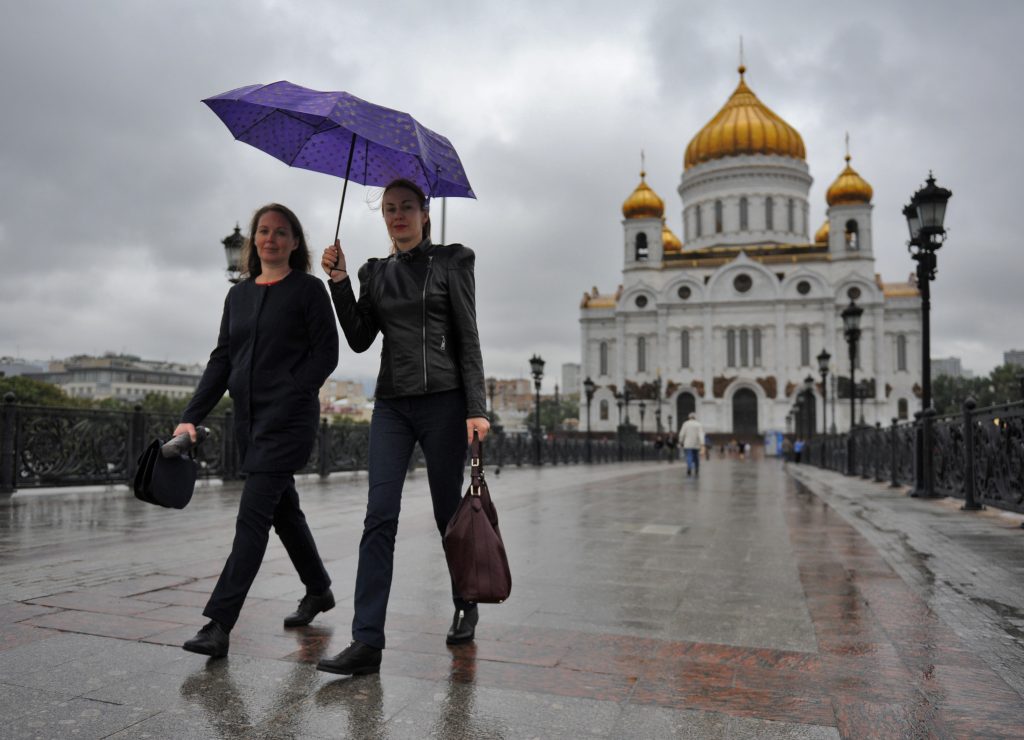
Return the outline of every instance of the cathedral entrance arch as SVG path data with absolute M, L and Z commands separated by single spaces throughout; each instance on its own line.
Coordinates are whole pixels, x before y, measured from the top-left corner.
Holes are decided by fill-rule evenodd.
M 740 388 L 733 396 L 732 401 L 733 423 L 733 435 L 758 436 L 758 401 L 756 393 L 748 388 Z
M 681 392 L 677 398 L 677 414 L 676 429 L 672 431 L 678 432 L 681 426 L 687 419 L 689 414 L 695 412 L 696 408 L 696 402 L 695 397 L 692 393 L 686 392 Z

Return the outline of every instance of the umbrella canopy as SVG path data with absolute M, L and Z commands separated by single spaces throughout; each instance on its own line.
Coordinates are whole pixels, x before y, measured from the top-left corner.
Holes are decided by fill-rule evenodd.
M 409 114 L 376 105 L 345 92 L 323 92 L 281 81 L 266 85 L 254 85 L 240 88 L 202 100 L 226 125 L 234 137 L 267 153 L 292 166 L 338 176 L 366 185 L 383 186 L 400 177 L 414 181 L 430 197 L 475 197 L 458 155 L 448 139 L 421 125 Z

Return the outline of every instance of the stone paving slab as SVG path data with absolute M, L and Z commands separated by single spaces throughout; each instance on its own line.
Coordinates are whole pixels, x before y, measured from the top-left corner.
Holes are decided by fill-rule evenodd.
M 315 661 L 347 645 L 357 548 L 365 498 L 365 475 L 350 474 L 300 481 L 300 497 L 334 584 L 338 605 L 307 628 L 285 631 L 280 623 L 303 591 L 276 537 L 234 632 L 228 659 L 207 661 L 178 647 L 204 622 L 200 612 L 229 549 L 239 486 L 203 483 L 186 511 L 147 507 L 122 489 L 20 494 L 0 503 L 0 724 L 2 737 L 244 738 L 687 738 L 1024 737 L 1024 658 L 1020 654 L 1024 530 L 999 514 L 967 515 L 943 501 L 917 501 L 877 484 L 774 461 L 715 460 L 703 465 L 700 479 L 687 479 L 679 465 L 645 464 L 508 469 L 490 477 L 513 570 L 513 595 L 505 605 L 483 606 L 475 643 L 452 648 L 443 644 L 451 613 L 447 575 L 422 472 L 406 485 L 381 675 L 342 679 L 315 671 Z

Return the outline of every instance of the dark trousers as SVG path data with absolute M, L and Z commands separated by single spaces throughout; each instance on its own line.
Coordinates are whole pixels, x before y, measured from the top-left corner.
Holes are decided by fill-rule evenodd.
M 207 617 L 230 629 L 237 621 L 242 605 L 262 563 L 268 542 L 271 525 L 275 529 L 308 593 L 320 594 L 330 587 L 331 581 L 324 567 L 303 513 L 300 508 L 293 474 L 253 473 L 247 477 L 241 497 L 232 551 L 203 613 Z
M 424 453 L 435 522 L 442 536 L 461 499 L 466 450 L 466 410 L 463 391 L 458 390 L 396 399 L 379 399 L 375 402 L 370 431 L 367 510 L 360 546 L 354 597 L 353 639 L 383 650 L 385 646 L 384 626 L 392 579 L 394 554 L 403 486 L 414 445 L 417 441 Z M 452 589 L 455 608 L 468 608 L 469 603 L 458 597 Z

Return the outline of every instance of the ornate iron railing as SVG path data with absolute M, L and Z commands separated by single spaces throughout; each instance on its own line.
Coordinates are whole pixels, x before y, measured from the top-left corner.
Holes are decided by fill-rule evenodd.
M 78 485 L 130 483 L 139 455 L 151 439 L 167 437 L 178 421 L 173 415 L 144 413 L 139 407 L 132 411 L 99 410 L 18 405 L 12 394 L 7 394 L 0 409 L 0 493 L 10 493 L 18 489 Z M 649 443 L 591 440 L 581 437 L 555 437 L 542 439 L 539 445 L 530 433 L 492 433 L 486 451 L 488 465 L 536 465 L 552 465 L 664 459 L 665 455 Z M 309 462 L 300 472 L 325 476 L 335 472 L 367 469 L 370 427 L 364 424 L 332 424 L 322 421 Z M 231 479 L 239 476 L 233 421 L 231 413 L 207 418 L 203 423 L 211 429 L 210 438 L 196 449 L 201 477 Z M 410 466 L 422 464 L 422 454 L 418 447 Z
M 915 484 L 916 459 L 919 425 L 929 424 L 932 455 L 932 472 L 935 493 L 965 499 L 965 508 L 974 508 L 978 504 L 1024 513 L 1024 402 L 977 409 L 970 398 L 960 414 L 941 416 L 925 415 L 915 422 L 894 423 L 889 427 L 861 427 L 852 431 L 853 461 L 849 464 L 851 434 L 823 435 L 808 440 L 802 459 L 809 464 L 847 474 L 888 481 L 894 486 Z

